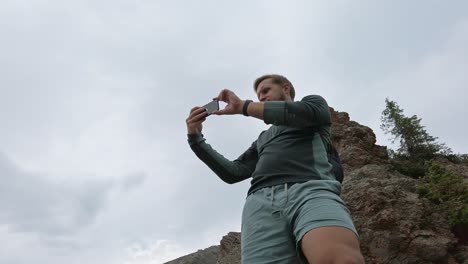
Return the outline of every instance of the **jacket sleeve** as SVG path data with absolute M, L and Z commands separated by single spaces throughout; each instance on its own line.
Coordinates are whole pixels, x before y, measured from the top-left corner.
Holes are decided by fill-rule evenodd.
M 251 176 L 255 169 L 257 163 L 258 157 L 256 141 L 241 155 L 236 160 L 232 161 L 229 160 L 215 150 L 208 144 L 202 134 L 188 134 L 188 142 L 191 148 L 198 158 L 204 162 L 220 179 L 229 184 L 237 183 L 251 177 Z
M 324 98 L 318 95 L 310 95 L 305 97 L 300 101 L 296 102 L 274 101 L 269 101 L 264 103 L 264 111 L 263 115 L 265 124 L 282 125 L 296 127 L 305 127 L 320 126 L 330 124 L 331 120 L 331 116 L 328 104 L 327 103 Z

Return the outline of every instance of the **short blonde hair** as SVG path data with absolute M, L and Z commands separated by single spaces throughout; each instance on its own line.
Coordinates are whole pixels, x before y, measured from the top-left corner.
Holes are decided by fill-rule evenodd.
M 257 94 L 257 89 L 259 84 L 263 81 L 267 79 L 272 79 L 273 83 L 278 84 L 282 86 L 286 85 L 290 86 L 290 94 L 291 100 L 294 100 L 295 94 L 295 90 L 291 82 L 285 77 L 281 75 L 277 74 L 267 74 L 257 78 L 254 83 L 254 90 Z

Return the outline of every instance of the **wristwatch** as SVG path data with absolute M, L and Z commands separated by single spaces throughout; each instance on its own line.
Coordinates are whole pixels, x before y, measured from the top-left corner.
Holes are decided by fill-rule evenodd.
M 247 112 L 248 106 L 251 102 L 254 102 L 251 100 L 245 100 L 245 102 L 243 106 L 243 115 L 245 116 L 249 116 Z

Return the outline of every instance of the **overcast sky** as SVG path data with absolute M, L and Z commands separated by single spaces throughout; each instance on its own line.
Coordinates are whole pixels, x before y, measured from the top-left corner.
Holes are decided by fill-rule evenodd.
M 253 79 L 265 73 L 280 73 L 288 77 L 295 86 L 297 100 L 308 94 L 320 94 L 337 110 L 349 112 L 351 119 L 374 129 L 379 145 L 388 145 L 389 137 L 380 130 L 380 117 L 387 97 L 396 101 L 408 116 L 416 114 L 431 135 L 438 137 L 457 153 L 468 153 L 466 92 L 468 78 L 468 1 L 353 1 L 121 1 L 1 0 L 0 9 L 0 263 L 65 263 L 158 264 L 215 244 L 229 231 L 240 231 L 240 215 L 250 181 L 234 185 L 224 184 L 192 153 L 187 143 L 185 120 L 191 108 L 208 102 L 223 88 L 233 89 L 242 99 L 256 99 L 252 87 Z M 214 116 L 208 118 L 203 131 L 209 143 L 228 158 L 236 159 L 267 126 L 261 121 L 240 116 Z

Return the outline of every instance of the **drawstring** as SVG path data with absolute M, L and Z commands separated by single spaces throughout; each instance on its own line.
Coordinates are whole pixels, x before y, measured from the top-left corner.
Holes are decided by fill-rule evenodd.
M 271 189 L 271 205 L 273 208 L 274 194 L 274 185 Z
M 272 186 L 271 189 L 271 205 L 273 208 L 274 204 L 274 192 L 275 186 Z M 284 186 L 285 193 L 286 199 L 286 205 L 288 202 L 288 183 L 285 183 Z

